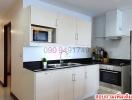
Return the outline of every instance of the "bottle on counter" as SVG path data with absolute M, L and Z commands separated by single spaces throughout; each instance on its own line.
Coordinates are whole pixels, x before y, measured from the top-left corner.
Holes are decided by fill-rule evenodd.
M 44 58 L 42 59 L 43 69 L 46 69 L 47 67 L 47 62 L 46 58 Z
M 106 64 L 110 61 L 109 60 L 108 54 L 105 50 L 104 52 L 103 57 L 103 63 Z

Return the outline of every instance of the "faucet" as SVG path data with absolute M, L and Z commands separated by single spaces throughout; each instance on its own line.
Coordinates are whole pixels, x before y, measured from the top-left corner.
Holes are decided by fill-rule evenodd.
M 60 65 L 64 64 L 63 63 L 62 58 L 62 54 L 64 53 L 68 54 L 69 53 L 64 50 L 63 49 L 60 53 Z

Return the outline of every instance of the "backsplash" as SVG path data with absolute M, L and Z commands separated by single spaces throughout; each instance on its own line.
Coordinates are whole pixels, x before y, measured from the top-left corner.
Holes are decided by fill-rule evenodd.
M 60 59 L 60 55 L 62 59 L 74 59 L 87 58 L 91 58 L 91 53 L 90 48 L 82 47 L 78 47 L 62 46 L 45 46 L 43 47 L 24 47 L 23 50 L 23 62 L 37 61 L 41 61 L 41 59 L 45 57 L 48 60 L 56 60 Z

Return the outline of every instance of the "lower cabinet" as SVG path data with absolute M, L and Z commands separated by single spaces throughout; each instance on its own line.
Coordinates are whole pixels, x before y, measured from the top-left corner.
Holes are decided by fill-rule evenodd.
M 60 77 L 59 78 L 59 100 L 80 100 L 80 98 L 82 98 L 84 94 L 85 90 L 84 92 L 85 80 L 84 75 L 85 67 L 80 67 L 76 68 L 73 68 L 61 70 L 59 72 Z
M 84 66 L 82 67 L 74 68 L 74 72 L 75 78 L 73 82 L 74 86 L 73 85 L 74 89 L 74 100 L 82 100 L 83 97 L 85 93 L 85 76 L 84 71 L 85 73 L 85 67 Z
M 48 71 L 46 72 L 37 72 L 36 75 L 36 81 L 35 79 L 36 83 L 35 86 L 36 84 L 36 94 L 35 92 L 36 96 L 36 99 L 34 100 L 58 100 L 58 72 L 56 71 Z
M 73 88 L 74 90 L 73 85 L 73 76 L 72 78 L 73 73 L 73 69 L 63 69 L 58 71 L 60 76 L 59 77 L 59 100 L 74 100 L 73 95 Z
M 97 91 L 99 87 L 99 65 L 93 65 L 89 66 L 82 66 L 73 68 L 61 69 L 44 72 L 37 72 L 35 78 L 36 78 L 35 82 L 36 92 L 35 100 L 82 100 L 86 97 L 88 97 L 95 94 Z
M 85 98 L 86 98 L 95 94 L 96 94 L 97 90 L 98 92 L 99 86 L 99 65 L 90 65 L 86 67 L 85 74 Z

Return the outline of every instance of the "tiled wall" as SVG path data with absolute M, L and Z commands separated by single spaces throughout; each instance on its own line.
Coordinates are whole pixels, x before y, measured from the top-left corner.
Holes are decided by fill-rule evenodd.
M 45 57 L 48 60 L 56 60 L 60 59 L 60 54 L 61 56 L 61 58 L 64 59 L 70 59 L 85 58 L 90 58 L 91 56 L 90 49 L 85 47 L 78 47 L 62 46 L 45 46 L 43 47 L 24 47 L 23 50 L 23 62 L 34 61 L 41 61 L 41 59 Z M 61 53 L 62 51 L 62 55 Z
M 107 40 L 103 38 L 99 37 L 100 36 L 104 36 L 105 34 L 105 15 L 103 14 L 94 18 L 93 23 L 93 32 L 92 36 L 93 34 L 92 43 L 92 47 L 94 47 L 98 46 L 102 47 L 106 49 L 108 53 L 110 58 L 121 59 L 130 59 L 130 36 L 129 38 L 130 34 L 130 30 L 132 30 L 132 22 L 131 17 L 132 19 L 132 13 L 129 12 L 132 12 L 132 7 L 128 7 L 130 6 L 122 8 L 121 9 L 123 12 L 123 33 L 127 36 L 122 37 L 122 39 L 120 40 Z M 99 27 L 96 26 L 98 25 Z

